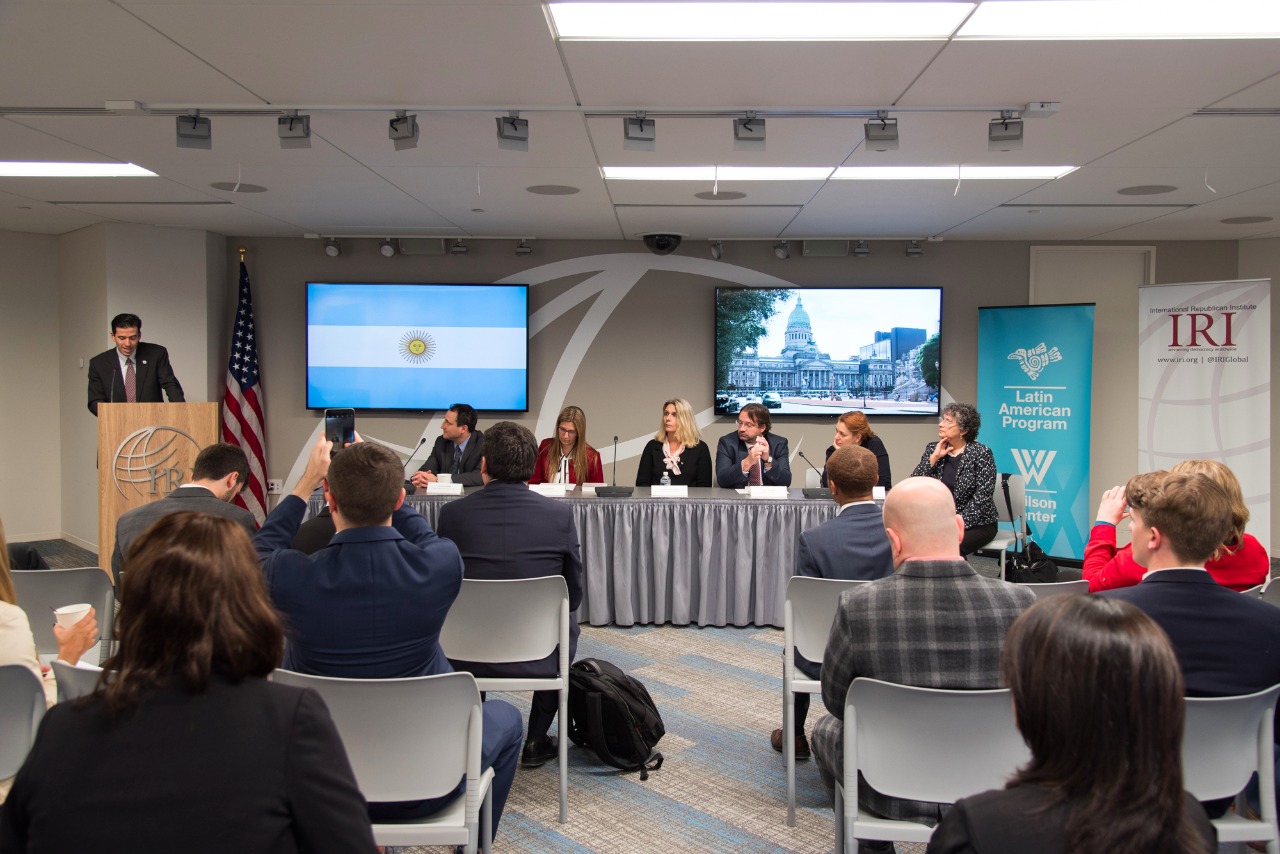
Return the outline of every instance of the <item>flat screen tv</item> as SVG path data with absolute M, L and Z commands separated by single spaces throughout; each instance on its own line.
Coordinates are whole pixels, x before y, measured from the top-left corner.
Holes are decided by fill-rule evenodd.
M 348 408 L 367 410 L 442 410 L 460 401 L 482 410 L 528 411 L 528 285 L 327 283 L 306 284 L 307 347 L 306 352 L 307 408 Z
M 721 287 L 716 289 L 715 326 L 715 409 L 718 414 L 736 414 L 745 403 L 760 402 L 775 415 L 836 415 L 849 410 L 861 410 L 870 415 L 935 415 L 939 414 L 941 287 L 890 288 L 861 287 L 771 288 Z

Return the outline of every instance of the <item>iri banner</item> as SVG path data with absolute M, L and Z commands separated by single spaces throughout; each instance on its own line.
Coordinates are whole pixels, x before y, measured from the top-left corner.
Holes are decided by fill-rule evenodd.
M 1138 337 L 1139 362 L 1138 469 L 1144 472 L 1169 468 L 1183 459 L 1213 458 L 1230 467 L 1240 481 L 1251 516 L 1247 529 L 1265 546 L 1270 546 L 1270 279 L 1144 287 L 1140 289 Z
M 1052 556 L 1081 560 L 1089 529 L 1089 500 L 1091 397 L 1094 305 L 1080 305 L 979 308 L 978 408 L 983 420 L 979 440 L 992 449 L 998 472 L 1022 474 L 1026 485 L 1028 527 L 1039 545 Z

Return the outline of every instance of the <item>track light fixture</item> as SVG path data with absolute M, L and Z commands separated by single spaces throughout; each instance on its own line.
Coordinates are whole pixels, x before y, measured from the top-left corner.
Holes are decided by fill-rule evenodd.
M 300 115 L 297 110 L 287 110 L 285 116 L 277 117 L 277 132 L 281 149 L 303 149 L 311 147 L 310 134 L 310 115 Z
M 450 248 L 450 252 L 454 255 L 460 256 L 468 254 L 469 248 L 462 239 L 456 239 Z
M 1002 110 L 1001 118 L 990 120 L 988 127 L 988 151 L 1000 151 L 1021 150 L 1023 146 L 1024 127 L 1022 118 L 1013 118 L 1011 110 Z
M 745 116 L 734 120 L 734 150 L 760 150 L 765 147 L 766 135 L 766 124 L 764 119 L 758 118 L 754 112 L 747 112 Z
M 381 255 L 388 258 L 393 257 L 396 253 L 396 248 L 393 242 L 390 238 L 386 238 L 381 243 L 379 247 L 379 251 Z
M 498 143 L 500 149 L 528 152 L 529 138 L 529 124 L 527 120 L 519 118 L 519 111 L 511 111 L 507 117 L 496 117 Z
M 325 238 L 323 241 L 324 251 L 327 256 L 332 257 L 338 257 L 341 253 L 341 248 L 337 239 L 333 238 Z
M 388 132 L 388 138 L 393 141 L 393 145 L 396 151 L 415 148 L 418 144 L 419 132 L 416 115 L 408 115 L 405 110 L 397 110 L 395 118 L 389 119 Z
M 867 257 L 871 254 L 869 246 L 865 240 L 858 240 L 853 250 L 853 255 L 860 258 Z
M 920 257 L 925 253 L 918 240 L 911 240 L 906 243 L 905 253 L 906 257 Z
M 180 148 L 211 150 L 211 122 L 209 118 L 199 116 L 199 110 L 191 110 L 187 116 L 176 116 L 176 145 Z
M 533 252 L 532 248 L 527 239 L 523 239 L 518 241 L 515 247 L 515 254 L 518 256 L 530 256 Z
M 655 150 L 656 136 L 656 125 L 654 120 L 647 119 L 644 111 L 638 111 L 635 117 L 624 117 L 624 131 L 623 148 L 627 150 L 651 152 Z
M 786 260 L 790 258 L 790 252 L 789 243 L 786 241 L 781 241 L 774 245 L 773 251 L 776 257 L 781 260 Z
M 711 241 L 710 250 L 711 257 L 715 260 L 721 260 L 723 255 L 723 242 L 718 240 L 714 241 Z
M 868 120 L 864 125 L 864 134 L 867 148 L 877 151 L 888 151 L 897 150 L 899 146 L 898 119 L 888 117 L 888 112 L 884 110 L 879 110 L 875 119 Z

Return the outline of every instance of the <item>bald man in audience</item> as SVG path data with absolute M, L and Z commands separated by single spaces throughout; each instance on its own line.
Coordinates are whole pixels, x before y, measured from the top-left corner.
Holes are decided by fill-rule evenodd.
M 1220 485 L 1204 475 L 1159 471 L 1136 475 L 1126 484 L 1125 497 L 1129 510 L 1133 558 L 1147 571 L 1138 585 L 1095 594 L 1128 601 L 1150 615 L 1169 636 L 1182 669 L 1188 696 L 1228 696 L 1252 693 L 1280 683 L 1280 610 L 1260 599 L 1234 591 L 1217 583 L 1204 567 L 1233 531 L 1232 499 Z M 1211 818 L 1224 815 L 1231 799 L 1204 804 Z
M 822 698 L 829 714 L 816 722 L 813 729 L 812 748 L 825 784 L 832 787 L 842 774 L 844 701 L 851 681 L 861 676 L 912 686 L 948 689 L 987 689 L 999 687 L 999 654 L 1007 628 L 1036 598 L 1027 588 L 979 575 L 959 554 L 965 524 L 956 511 L 951 492 L 937 479 L 913 476 L 897 484 L 885 500 L 883 519 L 896 574 L 844 592 L 831 629 L 821 669 Z M 863 784 L 859 786 L 859 807 L 886 818 L 937 823 L 941 805 L 888 798 Z M 893 852 L 893 843 L 859 842 L 859 852 Z
M 872 491 L 879 481 L 879 463 L 874 453 L 859 445 L 849 445 L 838 449 L 828 458 L 826 470 L 833 501 L 838 505 L 836 517 L 800 534 L 795 575 L 831 579 L 871 581 L 892 575 L 894 568 L 890 544 L 885 532 L 881 510 L 872 497 Z M 795 694 L 795 757 L 806 760 L 810 755 L 810 747 L 804 733 L 810 702 L 808 693 Z M 812 679 L 820 679 L 821 662 L 811 662 L 795 652 L 796 668 Z M 771 744 L 776 751 L 783 751 L 783 731 L 780 727 L 771 733 Z

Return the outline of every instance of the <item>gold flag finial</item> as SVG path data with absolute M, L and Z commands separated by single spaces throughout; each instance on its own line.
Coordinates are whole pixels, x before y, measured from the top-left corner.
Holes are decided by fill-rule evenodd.
M 247 248 L 243 247 L 239 247 L 238 250 L 240 257 L 240 262 L 244 263 L 247 251 Z

